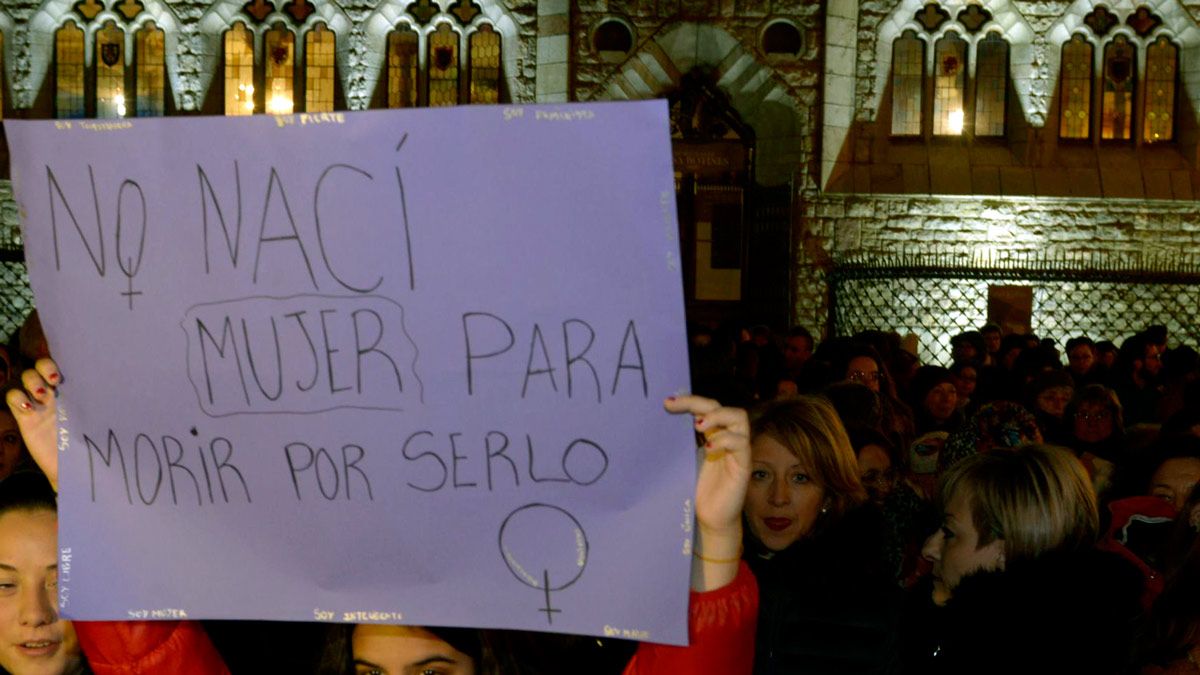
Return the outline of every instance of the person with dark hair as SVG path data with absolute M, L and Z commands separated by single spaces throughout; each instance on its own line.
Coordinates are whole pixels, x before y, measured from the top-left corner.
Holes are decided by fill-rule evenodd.
M 987 353 L 985 341 L 981 333 L 977 331 L 965 331 L 952 337 L 950 341 L 952 350 L 951 361 L 966 360 L 976 360 L 984 358 Z
M 1123 408 L 1114 391 L 1100 384 L 1091 384 L 1076 390 L 1075 396 L 1065 410 L 1064 419 L 1069 435 L 1063 444 L 1075 452 L 1089 472 L 1098 495 L 1105 497 L 1121 477 L 1117 475 L 1118 469 L 1125 470 L 1129 461 L 1124 425 Z
M 813 337 L 809 330 L 802 326 L 793 326 L 786 335 L 783 353 L 784 359 L 784 376 L 793 379 L 799 377 L 802 368 L 812 355 L 815 345 Z
M 1002 332 L 999 326 L 993 323 L 988 323 L 982 327 L 979 331 L 984 341 L 986 353 L 979 359 L 983 365 L 995 365 L 999 359 L 999 353 L 1001 346 L 1002 336 Z
M 1078 336 L 1067 341 L 1065 348 L 1068 361 L 1068 369 L 1077 387 L 1095 383 L 1102 383 L 1105 378 L 1105 368 L 1099 362 L 1095 344 L 1088 336 Z
M 979 361 L 955 361 L 949 368 L 957 394 L 957 407 L 964 417 L 974 413 L 978 406 L 974 397 L 983 367 Z
M 934 431 L 955 431 L 963 422 L 963 416 L 958 407 L 958 395 L 954 377 L 950 370 L 939 366 L 922 366 L 917 372 L 910 385 L 911 396 L 910 403 L 915 413 L 915 433 L 919 435 Z
M 882 410 L 878 395 L 866 386 L 857 382 L 839 381 L 828 385 L 821 393 L 833 406 L 844 426 L 852 435 L 859 430 L 868 430 L 882 434 Z
M 840 350 L 839 359 L 835 366 L 835 373 L 839 373 L 845 380 L 865 385 L 879 396 L 882 415 L 881 431 L 889 437 L 897 447 L 904 447 L 914 435 L 914 428 L 911 410 L 898 396 L 896 387 L 887 367 L 877 351 L 869 345 L 858 342 L 850 342 Z
M 1096 342 L 1096 349 L 1099 365 L 1103 367 L 1111 379 L 1111 372 L 1115 365 L 1119 351 L 1114 342 L 1110 340 L 1101 340 Z M 1111 386 L 1111 380 L 1106 380 L 1105 384 Z
M 1127 426 L 1160 422 L 1157 416 L 1159 400 L 1163 396 L 1159 376 L 1162 366 L 1161 354 L 1158 347 L 1144 334 L 1138 334 L 1127 339 L 1122 343 L 1115 368 L 1113 382 L 1125 412 L 1125 421 Z
M 1034 414 L 1045 441 L 1057 445 L 1069 445 L 1071 436 L 1065 416 L 1066 410 L 1073 398 L 1075 386 L 1070 374 L 1062 370 L 1049 370 L 1039 373 L 1026 387 L 1025 404 Z

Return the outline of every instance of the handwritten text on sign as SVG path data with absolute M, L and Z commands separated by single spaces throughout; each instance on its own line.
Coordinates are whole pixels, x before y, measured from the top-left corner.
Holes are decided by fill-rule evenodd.
M 660 642 L 684 642 L 688 562 L 678 546 L 678 513 L 689 508 L 693 473 L 688 425 L 661 412 L 660 397 L 688 387 L 665 105 L 651 102 L 544 108 L 487 108 L 272 117 L 129 120 L 118 123 L 16 122 L 8 126 L 31 279 L 54 355 L 70 378 L 62 402 L 61 544 L 71 570 L 59 586 L 66 613 L 77 618 L 243 618 L 496 626 L 606 635 L 617 625 Z

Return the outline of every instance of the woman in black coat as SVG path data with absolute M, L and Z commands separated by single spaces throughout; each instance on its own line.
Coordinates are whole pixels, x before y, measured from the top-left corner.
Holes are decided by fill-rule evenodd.
M 802 397 L 772 404 L 751 417 L 752 453 L 751 480 L 743 513 L 746 526 L 745 557 L 760 584 L 760 604 L 755 660 L 755 675 L 799 674 L 895 673 L 900 671 L 897 634 L 902 598 L 884 557 L 884 524 L 879 514 L 867 501 L 850 441 L 832 406 L 822 398 Z

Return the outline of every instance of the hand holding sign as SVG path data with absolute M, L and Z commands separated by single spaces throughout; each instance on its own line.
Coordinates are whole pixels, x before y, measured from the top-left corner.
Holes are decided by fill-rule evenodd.
M 31 282 L 57 364 L 71 374 L 69 419 L 57 408 L 46 370 L 10 401 L 44 467 L 60 464 L 60 542 L 78 555 L 69 580 L 70 616 L 80 619 L 175 618 L 322 620 L 532 628 L 601 635 L 613 627 L 659 642 L 683 642 L 695 482 L 686 426 L 655 405 L 662 393 L 686 390 L 688 377 L 667 113 L 664 102 L 557 106 L 550 114 L 515 115 L 487 106 L 339 114 L 321 125 L 290 117 L 134 119 L 115 126 L 5 121 Z
M 37 361 L 34 369 L 27 369 L 20 375 L 24 390 L 17 388 L 11 389 L 6 396 L 6 401 L 16 420 L 27 449 L 32 457 L 57 492 L 58 482 L 58 418 L 57 387 L 62 379 L 56 363 L 50 359 L 44 358 Z

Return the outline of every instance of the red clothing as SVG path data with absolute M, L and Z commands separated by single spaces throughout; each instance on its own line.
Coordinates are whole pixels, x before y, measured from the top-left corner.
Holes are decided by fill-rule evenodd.
M 705 593 L 692 593 L 689 600 L 689 647 L 679 647 L 643 642 L 624 671 L 626 675 L 703 675 L 707 673 L 726 675 L 748 675 L 752 672 L 758 604 L 757 582 L 745 562 L 741 562 L 737 577 L 730 585 Z M 73 622 L 84 653 L 95 675 L 229 675 L 228 668 L 197 621 Z
M 703 675 L 708 673 L 726 675 L 748 675 L 752 673 L 759 597 L 757 583 L 747 564 L 743 560 L 733 583 L 710 592 L 691 594 L 689 602 L 689 647 L 679 647 L 643 642 L 624 671 L 624 675 L 669 675 L 680 674 Z
M 200 624 L 192 621 L 136 621 L 86 622 L 76 621 L 73 625 L 86 658 L 95 675 L 228 675 L 229 671 Z

